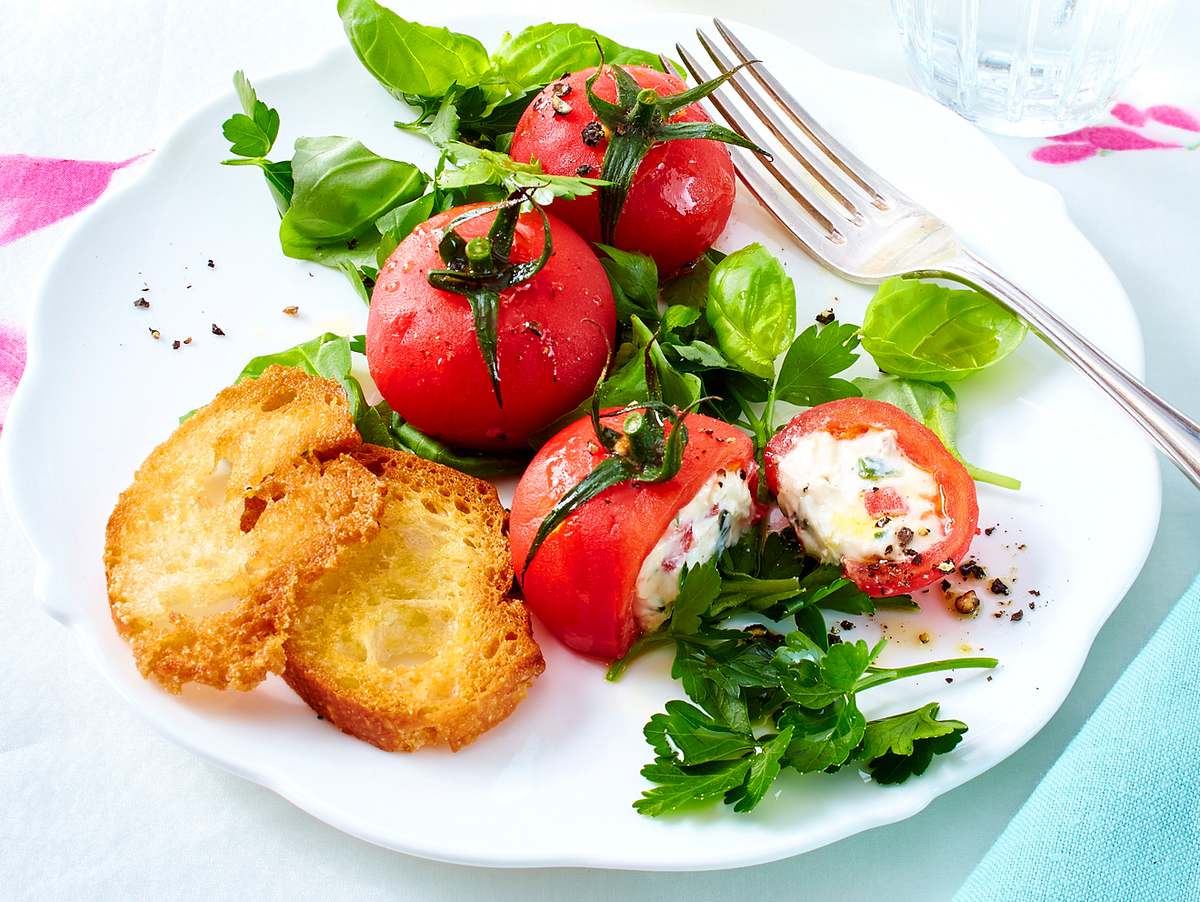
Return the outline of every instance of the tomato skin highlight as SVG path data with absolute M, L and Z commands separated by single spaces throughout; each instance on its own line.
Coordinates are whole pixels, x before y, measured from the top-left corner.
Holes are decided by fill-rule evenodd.
M 592 249 L 569 226 L 550 215 L 553 251 L 545 267 L 530 280 L 500 293 L 497 348 L 504 407 L 497 403 L 474 330 L 470 305 L 464 296 L 434 288 L 427 280 L 428 271 L 445 268 L 437 246 L 448 223 L 461 213 L 489 205 L 473 204 L 443 212 L 421 225 L 401 242 L 379 273 L 372 297 L 366 333 L 367 360 L 373 380 L 392 409 L 418 429 L 455 446 L 491 450 L 527 447 L 531 437 L 591 395 L 615 340 L 616 310 L 608 280 Z M 536 211 L 520 215 L 511 256 L 513 263 L 537 259 L 543 247 L 543 227 Z M 491 212 L 463 222 L 455 230 L 466 239 L 486 234 L 496 215 Z
M 735 182 L 732 161 L 725 145 L 714 140 L 690 139 L 655 144 L 643 159 L 632 182 L 615 232 L 614 245 L 652 256 L 663 276 L 671 275 L 703 255 L 725 228 L 734 204 Z M 548 86 L 533 100 L 518 123 L 510 151 L 516 161 L 538 160 L 547 174 L 599 176 L 609 138 L 603 137 L 592 147 L 582 137 L 583 127 L 596 120 L 586 97 L 586 81 L 596 67 L 578 71 Z M 599 193 L 554 202 L 553 211 L 576 228 L 588 241 L 600 241 Z M 663 96 L 681 93 L 687 86 L 674 75 L 641 66 L 622 67 L 643 87 L 652 88 Z M 670 116 L 670 122 L 710 122 L 702 107 L 693 104 Z M 617 93 L 612 75 L 602 75 L 594 85 L 596 96 L 614 102 Z M 564 84 L 570 89 L 558 97 L 572 108 L 566 114 L 555 110 L 553 101 Z
M 848 398 L 819 405 L 798 414 L 771 439 L 764 452 L 765 475 L 771 492 L 778 495 L 780 463 L 802 436 L 822 430 L 837 438 L 852 438 L 871 429 L 895 431 L 899 448 L 910 461 L 933 476 L 940 488 L 943 514 L 951 523 L 948 535 L 941 541 L 922 553 L 920 564 L 913 564 L 911 560 L 843 561 L 844 573 L 871 597 L 887 597 L 915 591 L 945 576 L 937 567 L 946 560 L 961 563 L 977 531 L 978 507 L 975 483 L 961 462 L 952 455 L 933 432 L 895 406 L 884 402 L 862 398 Z
M 557 638 L 576 651 L 608 661 L 622 657 L 640 633 L 634 614 L 637 576 L 642 565 L 678 511 L 691 500 L 717 469 L 744 470 L 754 486 L 753 444 L 745 433 L 719 420 L 692 413 L 685 421 L 689 438 L 680 470 L 670 481 L 644 484 L 626 483 L 614 486 L 574 511 L 540 546 L 527 572 L 522 575 L 530 547 L 541 522 L 562 496 L 596 467 L 605 455 L 587 418 L 572 423 L 548 441 L 531 462 L 514 492 L 509 531 L 512 559 L 527 604 Z M 623 419 L 605 417 L 604 423 L 619 429 Z

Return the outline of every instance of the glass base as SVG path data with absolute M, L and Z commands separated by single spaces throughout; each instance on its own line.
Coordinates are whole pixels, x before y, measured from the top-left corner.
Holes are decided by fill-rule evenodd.
M 1015 121 L 996 115 L 991 115 L 986 112 L 974 111 L 969 113 L 935 96 L 938 100 L 958 114 L 987 132 L 999 135 L 1015 137 L 1047 137 L 1065 134 L 1095 123 L 1104 117 L 1108 105 L 1101 106 L 1093 116 L 1064 120 L 1058 119 L 1028 118 Z

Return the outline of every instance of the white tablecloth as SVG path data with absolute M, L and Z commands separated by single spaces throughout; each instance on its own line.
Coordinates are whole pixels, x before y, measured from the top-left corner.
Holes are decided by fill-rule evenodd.
M 264 789 L 219 771 L 162 739 L 123 705 L 83 659 L 68 633 L 31 606 L 32 569 L 27 546 L 5 510 L 0 516 L 0 899 L 461 899 L 760 898 L 949 899 L 1200 566 L 1200 497 L 1176 472 L 1166 471 L 1162 527 L 1142 577 L 1101 634 L 1075 690 L 1052 722 L 1021 752 L 915 817 L 789 861 L 727 873 L 651 874 L 562 870 L 505 873 L 431 863 L 384 851 L 335 832 Z M 241 66 L 263 74 L 302 65 L 342 39 L 333 3 L 171 2 L 167 0 L 42 0 L 36 3 L 0 0 L 0 152 L 120 161 L 154 147 L 187 112 L 228 88 L 230 72 Z M 1150 384 L 1197 414 L 1196 378 L 1200 333 L 1195 270 L 1200 202 L 1200 153 L 1161 150 L 1120 153 L 1056 168 L 1029 159 L 1036 142 L 998 138 L 997 143 L 1025 172 L 1060 188 L 1078 225 L 1106 256 L 1134 300 L 1144 326 Z M 834 64 L 907 83 L 899 42 L 884 0 L 689 2 L 608 0 L 605 7 L 714 13 L 769 28 Z M 1180 11 L 1163 50 L 1121 98 L 1138 105 L 1174 103 L 1200 113 L 1200 6 Z M 34 285 L 65 227 L 62 223 L 0 248 L 0 323 L 25 320 Z M 399 12 L 417 20 L 436 16 L 428 5 L 392 0 Z M 562 21 L 585 17 L 572 9 L 542 4 L 537 14 Z M 64 412 L 63 441 L 88 441 L 71 432 L 69 412 Z M 492 5 L 458 0 L 455 12 Z

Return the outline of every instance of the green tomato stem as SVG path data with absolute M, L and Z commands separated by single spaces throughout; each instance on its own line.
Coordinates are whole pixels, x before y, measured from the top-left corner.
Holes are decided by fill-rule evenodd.
M 470 239 L 467 243 L 465 250 L 467 258 L 468 270 L 476 274 L 484 274 L 490 271 L 492 262 L 492 248 L 491 241 L 486 237 L 481 236 Z

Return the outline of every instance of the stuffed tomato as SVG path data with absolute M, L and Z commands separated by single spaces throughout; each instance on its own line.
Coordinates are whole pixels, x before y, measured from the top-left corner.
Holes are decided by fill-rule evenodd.
M 389 406 L 419 430 L 456 446 L 488 450 L 525 447 L 531 436 L 574 408 L 592 392 L 608 358 L 615 338 L 616 310 L 608 280 L 595 254 L 570 226 L 538 211 L 519 213 L 519 205 L 473 204 L 445 211 L 418 227 L 397 246 L 380 271 L 372 296 L 366 335 L 366 353 L 372 377 Z M 497 227 L 505 216 L 514 218 L 498 237 Z M 457 236 L 453 245 L 446 244 L 450 231 Z
M 679 471 L 669 480 L 651 483 L 626 482 L 610 487 L 576 509 L 544 540 L 526 569 L 526 561 L 541 523 L 565 494 L 594 470 L 605 457 L 588 418 L 575 422 L 553 437 L 534 458 L 515 490 L 510 521 L 510 549 L 526 602 L 557 638 L 573 649 L 608 661 L 621 657 L 640 634 L 656 629 L 669 617 L 684 568 L 707 562 L 738 540 L 750 526 L 755 513 L 754 492 L 757 480 L 752 441 L 738 429 L 716 419 L 694 414 L 685 419 L 688 438 Z M 619 430 L 622 417 L 604 416 L 602 423 Z
M 977 532 L 978 508 L 974 482 L 960 461 L 951 454 L 933 432 L 890 403 L 852 397 L 820 405 L 798 414 L 771 439 L 764 454 L 767 483 L 809 554 L 843 565 L 846 575 L 873 598 L 914 592 L 955 569 Z
M 697 260 L 713 243 L 725 227 L 732 210 L 735 191 L 734 171 L 729 151 L 718 140 L 690 139 L 654 141 L 634 171 L 613 235 L 604 236 L 601 223 L 601 192 L 555 203 L 554 211 L 591 241 L 602 241 L 651 256 L 665 276 Z M 589 105 L 586 82 L 596 71 L 596 67 L 569 74 L 546 87 L 527 108 L 515 130 L 510 156 L 521 162 L 536 160 L 548 174 L 600 177 L 612 134 Z M 642 66 L 620 67 L 641 87 L 665 97 L 682 93 L 687 87 L 677 76 Z M 595 96 L 611 103 L 617 99 L 616 76 L 609 66 L 592 85 Z M 666 123 L 709 123 L 709 117 L 697 103 L 671 113 Z

